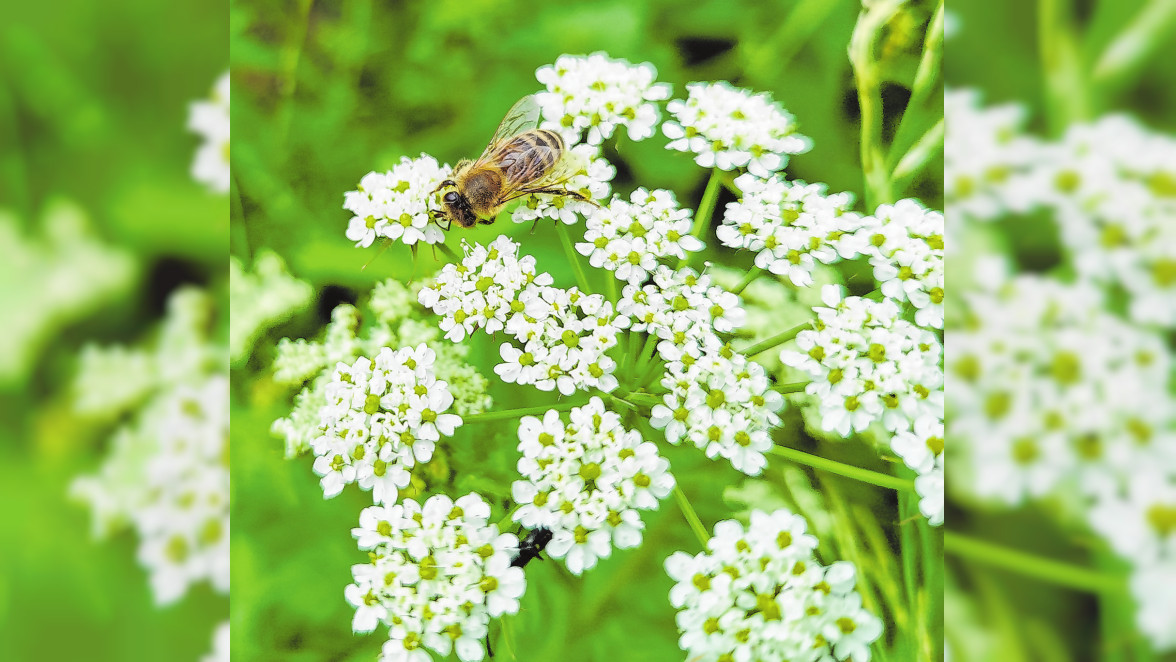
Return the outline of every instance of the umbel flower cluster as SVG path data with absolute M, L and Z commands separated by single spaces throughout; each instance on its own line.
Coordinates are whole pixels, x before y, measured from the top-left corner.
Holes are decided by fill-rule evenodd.
M 362 357 L 374 357 L 390 346 L 428 347 L 432 363 L 432 373 L 453 398 L 452 413 L 460 417 L 484 411 L 491 406 L 486 379 L 464 360 L 470 348 L 441 341 L 441 334 L 436 326 L 424 321 L 425 310 L 416 303 L 416 291 L 395 280 L 387 280 L 376 285 L 362 311 L 351 304 L 342 304 L 335 308 L 321 340 L 281 339 L 274 362 L 275 381 L 300 388 L 291 415 L 274 421 L 271 430 L 285 439 L 287 458 L 307 453 L 328 428 L 321 416 L 328 403 L 327 388 L 334 382 L 339 365 L 352 366 Z
M 110 421 L 125 413 L 130 420 L 114 429 L 109 454 L 96 475 L 76 478 L 71 493 L 87 502 L 93 510 L 95 534 L 108 535 L 129 524 L 139 536 L 138 561 L 147 569 L 156 603 L 167 606 L 181 599 L 194 584 L 208 581 L 219 594 L 229 590 L 228 427 L 228 378 L 224 368 L 228 350 L 207 335 L 213 305 L 206 293 L 193 289 L 182 289 L 170 296 L 166 318 L 153 349 L 86 347 L 81 356 L 81 365 L 74 386 L 78 411 Z M 107 384 L 124 384 L 123 390 L 110 390 Z M 125 379 L 131 375 L 142 376 L 139 381 Z
M 813 556 L 818 540 L 806 532 L 805 519 L 783 508 L 770 513 L 752 511 L 747 529 L 734 519 L 716 523 L 706 551 L 693 556 L 677 551 L 665 561 L 665 570 L 676 583 L 670 592 L 670 603 L 676 608 L 681 647 L 692 660 L 712 662 L 723 660 L 830 660 L 867 662 L 870 658 L 869 645 L 882 634 L 882 622 L 863 607 L 861 597 L 855 590 L 855 567 L 849 562 L 837 562 L 825 567 Z
M 94 534 L 105 537 L 129 526 L 138 536 L 137 560 L 147 571 L 154 600 L 160 606 L 178 603 L 194 585 L 208 583 L 217 594 L 228 596 L 230 583 L 229 520 L 229 407 L 228 350 L 223 340 L 210 336 L 214 311 L 212 298 L 200 289 L 186 288 L 175 291 L 168 300 L 166 316 L 152 346 L 131 348 L 87 346 L 82 352 L 73 388 L 76 410 L 105 426 L 119 420 L 109 438 L 109 449 L 96 474 L 75 478 L 70 493 L 91 506 Z M 216 629 L 212 659 L 228 659 L 228 620 Z
M 947 179 L 965 184 L 953 189 L 954 236 L 980 236 L 987 221 L 1040 210 L 1056 222 L 1067 270 L 1078 277 L 1016 273 L 1002 255 L 978 260 L 962 314 L 948 320 L 954 338 L 946 374 L 958 407 L 945 426 L 962 453 L 953 481 L 964 495 L 1014 507 L 1042 498 L 1076 504 L 1068 525 L 1083 522 L 1131 567 L 1129 586 L 1137 604 L 1136 623 L 1157 650 L 1176 650 L 1176 626 L 1169 583 L 1176 574 L 1176 443 L 1176 397 L 1171 389 L 1175 361 L 1169 333 L 1176 325 L 1172 229 L 1176 142 L 1119 115 L 1071 126 L 1059 141 L 1045 141 L 1023 132 L 1024 110 L 1018 106 L 983 107 L 975 90 L 955 90 L 948 95 Z
M 521 506 L 512 517 L 528 529 L 544 528 L 553 533 L 546 550 L 553 558 L 564 559 L 571 573 L 579 575 L 595 566 L 597 559 L 610 557 L 612 548 L 625 549 L 640 545 L 644 526 L 638 511 L 657 509 L 661 499 L 668 495 L 674 485 L 668 462 L 658 454 L 656 443 L 641 440 L 640 433 L 623 428 L 619 415 L 605 409 L 601 399 L 593 397 L 588 404 L 571 410 L 569 423 L 565 423 L 556 411 L 548 411 L 543 418 L 523 417 L 519 426 L 519 472 L 523 478 L 512 485 L 512 499 Z
M 373 562 L 358 567 L 346 598 L 356 608 L 355 631 L 371 631 L 382 621 L 390 630 L 382 659 L 420 662 L 455 651 L 462 660 L 482 660 L 490 618 L 516 610 L 523 591 L 521 572 L 504 574 L 503 550 L 515 550 L 520 567 L 526 560 L 518 540 L 487 525 L 490 507 L 472 494 L 454 505 L 442 494 L 417 507 L 415 474 L 459 424 L 519 417 L 517 472 L 503 518 L 546 536 L 545 552 L 579 576 L 613 553 L 643 543 L 642 511 L 654 510 L 676 486 L 668 462 L 640 431 L 643 418 L 671 444 L 687 443 L 751 476 L 763 473 L 788 392 L 797 400 L 816 399 L 819 418 L 844 435 L 871 428 L 890 437 L 893 449 L 920 475 L 923 510 L 932 523 L 942 522 L 942 291 L 943 217 L 910 199 L 881 207 L 867 217 L 852 211 L 853 197 L 778 175 L 791 157 L 811 148 L 790 114 L 769 97 L 721 84 L 689 84 L 688 98 L 669 102 L 661 133 L 714 174 L 698 211 L 682 207 L 672 191 L 644 188 L 612 197 L 614 168 L 600 147 L 623 126 L 630 140 L 652 139 L 671 91 L 650 67 L 596 55 L 563 57 L 538 71 L 538 125 L 560 131 L 583 167 L 562 185 L 586 200 L 548 194 L 525 195 L 509 213 L 516 222 L 554 221 L 578 283 L 564 288 L 506 235 L 484 244 L 465 241 L 428 283 L 408 289 L 382 283 L 374 331 L 360 333 L 355 308 L 340 307 L 321 344 L 286 340 L 279 348 L 276 377 L 306 385 L 291 416 L 274 423 L 293 453 L 313 447 L 327 497 L 349 482 L 386 482 L 354 532 Z M 851 563 L 818 564 L 803 518 L 783 512 L 753 514 L 751 532 L 732 522 L 720 523 L 705 555 L 672 558 L 667 567 L 681 585 L 674 591 L 684 651 L 706 662 L 761 659 L 866 660 L 882 624 L 862 608 Z M 376 241 L 444 244 L 448 235 L 430 215 L 433 191 L 451 168 L 425 153 L 384 173 L 369 173 L 343 200 L 351 214 L 347 237 L 365 248 Z M 868 262 L 878 287 L 871 298 L 843 297 L 835 287 L 814 321 L 781 335 L 775 310 L 737 336 L 750 319 L 739 293 L 778 292 L 783 275 L 796 288 L 827 280 L 826 264 L 858 258 Z M 447 377 L 441 364 L 462 365 L 465 348 L 490 336 L 498 345 L 497 378 L 557 397 L 546 413 L 490 412 L 485 381 Z M 705 246 L 723 170 L 739 170 L 739 198 L 720 217 L 718 240 L 729 249 L 754 251 L 756 269 L 727 289 L 690 263 Z M 806 353 L 789 368 L 764 368 L 781 354 L 777 346 L 795 339 Z M 581 263 L 606 271 L 606 292 L 594 292 Z M 784 372 L 808 376 L 808 388 L 781 388 Z M 425 309 L 436 315 L 435 327 L 408 327 Z M 751 336 L 763 341 L 741 351 L 735 344 Z
M 534 257 L 518 257 L 519 245 L 501 235 L 488 247 L 463 245 L 466 254 L 460 264 L 449 264 L 436 276 L 432 285 L 421 290 L 420 302 L 443 317 L 440 325 L 449 339 L 460 340 L 480 329 L 490 333 L 503 330 L 522 347 L 504 342 L 500 348 L 502 363 L 494 370 L 504 381 L 569 395 L 579 389 L 599 388 L 608 392 L 615 388 L 615 361 L 605 353 L 617 344 L 618 327 L 612 305 L 601 295 L 587 295 L 576 288 L 564 289 L 551 287 L 552 277 L 546 273 L 536 273 Z
M 319 411 L 321 433 L 312 443 L 315 472 L 320 475 L 324 496 L 328 498 L 338 495 L 346 484 L 357 483 L 363 490 L 372 490 L 375 503 L 395 503 L 399 491 L 410 483 L 409 471 L 418 463 L 429 462 L 442 433 L 449 437 L 462 422 L 461 416 L 448 412 L 455 402 L 447 383 L 436 379 L 434 367 L 437 354 L 424 343 L 397 351 L 384 347 L 373 360 L 361 356 L 352 364 L 339 363 L 325 390 L 326 403 Z
M 488 522 L 490 507 L 478 494 L 468 494 L 454 501 L 444 495 L 434 495 L 421 505 L 409 498 L 396 505 L 367 507 L 360 515 L 360 526 L 352 530 L 360 548 L 369 551 L 370 562 L 353 566 L 354 583 L 345 588 L 346 599 L 356 610 L 352 625 L 355 632 L 370 632 L 381 624 L 388 628 L 389 638 L 382 648 L 381 660 L 388 662 L 414 662 L 432 660 L 426 648 L 444 657 L 454 653 L 464 662 L 478 662 L 487 655 L 483 644 L 490 618 L 516 613 L 526 584 L 523 569 L 510 565 L 519 540 L 511 533 L 500 533 L 497 526 Z

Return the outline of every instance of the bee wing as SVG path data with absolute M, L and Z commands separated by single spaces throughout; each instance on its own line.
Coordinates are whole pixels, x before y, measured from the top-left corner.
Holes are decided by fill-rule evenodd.
M 551 189 L 560 187 L 576 175 L 587 171 L 587 162 L 579 155 L 565 149 L 560 156 L 559 160 L 539 178 L 528 181 L 509 182 L 508 186 L 504 188 L 499 197 L 496 204 L 503 204 L 530 194 L 540 192 L 547 192 Z M 535 151 L 549 149 L 542 147 L 534 147 Z
M 540 113 L 540 107 L 535 99 L 534 95 L 528 95 L 516 102 L 508 112 L 498 127 L 483 153 L 475 163 L 475 167 L 483 164 L 490 159 L 498 147 L 512 138 L 538 126 Z

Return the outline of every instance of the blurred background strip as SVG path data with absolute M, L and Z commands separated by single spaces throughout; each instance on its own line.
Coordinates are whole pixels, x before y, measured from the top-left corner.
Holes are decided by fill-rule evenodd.
M 223 4 L 182 0 L 164 5 L 144 0 L 109 3 L 66 0 L 7 6 L 0 34 L 0 365 L 0 660 L 227 660 L 228 579 L 227 354 L 228 198 L 215 176 L 227 180 L 228 96 L 216 87 L 228 64 L 228 12 Z

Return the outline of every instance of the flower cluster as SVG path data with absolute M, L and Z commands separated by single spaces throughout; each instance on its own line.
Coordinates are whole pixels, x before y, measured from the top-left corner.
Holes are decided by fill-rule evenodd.
M 96 475 L 79 477 L 72 485 L 72 494 L 86 501 L 94 511 L 95 533 L 106 535 L 129 522 L 140 537 L 137 559 L 148 570 L 155 599 L 160 605 L 175 603 L 196 583 L 209 580 L 217 592 L 226 594 L 229 588 L 229 482 L 228 461 L 229 389 L 226 347 L 212 343 L 208 337 L 211 299 L 201 291 L 184 288 L 169 299 L 167 317 L 153 349 L 87 350 L 75 386 L 80 411 L 112 418 L 127 415 L 129 422 L 115 429 L 109 455 Z M 90 391 L 118 382 L 130 365 L 146 376 L 131 389 L 94 393 Z
M 134 278 L 136 267 L 129 253 L 99 241 L 85 212 L 72 203 L 59 200 L 47 203 L 41 218 L 28 223 L 0 208 L 0 291 L 5 292 L 5 304 L 0 312 L 4 333 L 0 335 L 0 386 L 22 386 L 48 340 L 69 324 L 101 309 L 116 295 L 128 290 Z M 40 232 L 26 234 L 25 227 L 36 227 Z
M 745 314 L 738 296 L 712 284 L 709 276 L 699 274 L 688 266 L 675 270 L 659 264 L 653 271 L 651 282 L 644 285 L 630 284 L 624 288 L 618 303 L 618 311 L 623 317 L 620 323 L 625 324 L 633 331 L 650 333 L 666 342 L 661 355 L 675 357 L 688 345 L 697 359 L 697 350 L 704 345 L 711 346 L 717 339 L 716 333 L 730 333 L 743 324 Z
M 512 497 L 520 506 L 513 519 L 531 529 L 541 527 L 552 531 L 552 538 L 546 549 L 553 558 L 564 559 L 570 572 L 577 575 L 595 566 L 598 558 L 608 558 L 614 546 L 620 550 L 635 547 L 641 543 L 644 526 L 638 511 L 657 509 L 661 499 L 668 495 L 674 485 L 668 461 L 659 456 L 655 443 L 642 440 L 639 432 L 624 429 L 618 415 L 605 409 L 601 399 L 593 397 L 588 404 L 571 410 L 568 424 L 552 409 L 542 419 L 524 416 L 519 425 L 519 450 L 522 454 L 517 467 L 523 478 L 512 485 Z
M 826 195 L 824 185 L 789 182 L 777 177 L 765 180 L 746 173 L 735 180 L 742 194 L 737 202 L 729 203 L 717 233 L 719 239 L 725 246 L 756 252 L 755 266 L 774 274 L 787 276 L 795 286 L 804 287 L 813 284 L 813 271 L 817 262 L 827 264 L 854 257 L 859 251 L 856 232 L 861 224 L 860 216 L 850 211 L 854 197 L 848 193 Z
M 818 316 L 813 329 L 802 330 L 796 338 L 800 351 L 782 350 L 780 360 L 807 373 L 814 379 L 805 391 L 819 398 L 823 429 L 845 436 L 863 430 L 878 420 L 892 433 L 907 429 L 921 416 L 942 416 L 943 399 L 942 347 L 936 335 L 900 318 L 900 308 L 890 299 L 875 301 L 859 297 L 844 297 L 840 287 L 828 284 L 822 291 L 825 306 L 814 309 Z
M 464 256 L 460 264 L 447 264 L 434 278 L 433 283 L 419 292 L 419 303 L 443 317 L 440 326 L 448 340 L 459 342 L 479 329 L 485 328 L 488 334 L 504 329 L 509 317 L 525 310 L 526 306 L 518 297 L 521 291 L 530 286 L 549 286 L 553 281 L 549 274 L 536 272 L 534 256 L 518 257 L 519 245 L 502 234 L 488 246 L 463 244 Z
M 672 192 L 660 189 L 651 191 L 639 187 L 630 196 L 629 202 L 616 197 L 607 207 L 596 210 L 587 216 L 584 242 L 575 244 L 576 249 L 580 254 L 588 257 L 591 266 L 611 270 L 618 279 L 634 284 L 643 282 L 661 259 L 672 258 L 679 260 L 685 259 L 688 252 L 702 251 L 703 243 L 691 233 L 691 212 L 687 209 L 680 209 Z
M 1090 285 L 1069 285 L 1036 276 L 1023 275 L 1001 281 L 993 273 L 992 292 L 968 292 L 969 328 L 952 331 L 953 350 L 948 356 L 946 375 L 959 413 L 948 421 L 948 432 L 968 450 L 972 475 L 960 482 L 978 495 L 1016 506 L 1027 498 L 1078 490 L 1091 498 L 1122 494 L 1145 467 L 1176 473 L 1176 454 L 1169 450 L 1176 420 L 1168 385 L 1173 363 L 1159 335 L 1136 328 L 1103 309 L 1099 292 Z
M 944 275 L 944 218 L 942 213 L 926 209 L 917 200 L 903 199 L 892 205 L 880 205 L 873 215 L 865 218 L 856 233 L 856 239 L 861 251 L 869 256 L 875 279 L 880 285 L 883 295 L 898 302 L 908 301 L 916 308 L 915 321 L 919 326 L 939 328 L 943 327 Z
M 359 309 L 349 304 L 341 304 L 332 311 L 331 319 L 321 340 L 285 339 L 279 342 L 274 363 L 274 377 L 277 382 L 298 386 L 301 390 L 295 397 L 295 405 L 289 416 L 274 421 L 271 430 L 285 439 L 287 457 L 293 457 L 309 451 L 313 442 L 322 434 L 320 411 L 327 403 L 326 388 L 333 380 L 337 363 L 351 364 L 360 356 L 376 356 L 386 347 L 398 346 L 415 347 L 425 342 L 435 355 L 433 371 L 437 379 L 444 382 L 454 399 L 453 411 L 460 416 L 479 413 L 491 407 L 487 380 L 466 361 L 470 347 L 443 342 L 437 326 L 424 319 L 426 312 L 416 301 L 419 291 L 391 279 L 375 285 L 362 317 Z
M 728 170 L 744 166 L 756 177 L 767 178 L 786 166 L 790 155 L 807 152 L 811 147 L 810 139 L 798 133 L 792 116 L 771 99 L 767 93 L 753 94 L 724 82 L 712 83 L 692 83 L 686 86 L 689 92 L 688 100 L 671 100 L 667 107 L 675 120 L 663 123 L 663 132 L 672 141 L 666 146 L 673 150 L 696 153 L 695 161 L 702 167 Z
M 1016 103 L 981 109 L 978 91 L 949 89 L 944 94 L 946 129 L 944 149 L 945 200 L 952 212 L 972 220 L 987 221 L 998 217 L 1010 207 L 1009 179 L 1036 158 L 1037 143 L 1020 132 L 1025 119 L 1025 109 Z
M 451 436 L 462 421 L 460 416 L 447 412 L 455 401 L 445 382 L 437 380 L 434 372 L 435 352 L 423 343 L 416 347 L 397 350 L 384 347 L 373 361 L 362 356 L 351 365 L 340 363 L 325 390 L 326 403 L 320 410 L 321 435 L 312 443 L 315 472 L 320 475 L 324 496 L 328 498 L 338 495 L 346 484 L 357 482 L 362 489 L 371 490 L 376 503 L 394 503 L 400 490 L 409 484 L 408 470 L 431 459 L 440 435 Z
M 382 648 L 381 662 L 427 662 L 433 659 L 425 648 L 444 658 L 455 652 L 462 662 L 478 662 L 487 655 L 483 644 L 490 618 L 516 613 L 526 585 L 523 569 L 510 566 L 512 553 L 518 546 L 518 539 L 488 522 L 490 508 L 478 494 L 468 494 L 454 501 L 444 495 L 431 496 L 422 506 L 410 498 L 397 505 L 368 507 L 360 515 L 360 526 L 351 530 L 361 550 L 369 551 L 370 562 L 353 566 L 354 583 L 346 587 L 345 598 L 356 610 L 352 624 L 354 632 L 371 632 L 381 623 L 388 627 L 389 638 Z
M 535 78 L 548 89 L 536 95 L 545 120 L 543 128 L 559 131 L 567 136 L 569 143 L 577 142 L 581 132 L 587 129 L 586 142 L 594 146 L 612 136 L 617 126 L 624 126 L 630 139 L 639 141 L 651 137 L 660 118 L 658 102 L 669 98 L 672 89 L 668 83 L 655 83 L 656 71 L 651 63 L 633 65 L 625 60 L 612 59 L 600 52 L 587 56 L 561 55 L 554 64 L 538 68 Z
M 1092 124 L 1072 126 L 1060 142 L 1041 145 L 1032 167 L 1011 182 L 1025 200 L 1052 210 L 1057 218 L 1065 220 L 1058 224 L 1061 240 L 1080 276 L 1122 286 L 1132 297 L 1128 311 L 1133 321 L 1176 329 L 1176 223 L 1176 145 L 1176 139 L 1152 133 L 1126 116 L 1108 116 Z
M 772 389 L 769 377 L 761 366 L 711 336 L 703 344 L 683 347 L 680 353 L 670 354 L 661 385 L 669 390 L 651 411 L 650 424 L 664 431 L 668 442 L 678 444 L 685 440 L 703 450 L 708 458 L 722 457 L 731 462 L 734 468 L 749 475 L 758 475 L 766 465 L 764 454 L 772 445 L 770 430 L 780 423 L 778 412 L 783 406 L 783 397 Z
M 227 71 L 217 80 L 213 89 L 211 99 L 192 103 L 189 110 L 188 129 L 200 135 L 204 141 L 198 149 L 191 168 L 193 178 L 205 185 L 212 191 L 218 193 L 228 193 L 230 185 L 230 75 Z
M 522 199 L 522 203 L 511 212 L 512 221 L 516 223 L 534 223 L 546 218 L 563 224 L 572 225 L 578 222 L 580 217 L 590 215 L 596 207 L 594 201 L 605 199 L 610 195 L 612 180 L 616 173 L 615 167 L 599 155 L 599 148 L 591 145 L 583 144 L 572 146 L 570 160 L 581 165 L 580 169 L 569 177 L 559 187 L 579 194 L 588 200 L 580 200 L 567 196 L 543 194 L 531 194 Z
M 522 345 L 521 349 L 507 342 L 500 346 L 501 363 L 494 370 L 505 382 L 532 385 L 543 391 L 557 390 L 564 395 L 569 395 L 578 389 L 596 388 L 608 392 L 616 389 L 617 381 L 613 374 L 617 363 L 605 353 L 617 344 L 618 327 L 612 306 L 602 295 L 586 295 L 574 287 L 566 290 L 547 286 L 529 287 L 518 298 L 524 309 L 507 320 L 506 332 Z
M 441 165 L 433 157 L 423 154 L 414 160 L 403 156 L 401 162 L 385 173 L 371 172 L 362 178 L 356 190 L 347 192 L 344 197 L 344 208 L 354 214 L 346 231 L 347 238 L 364 247 L 370 246 L 377 238 L 385 238 L 411 245 L 419 243 L 435 244 L 444 243 L 444 231 L 433 221 L 431 199 L 437 186 L 451 174 L 449 165 Z
M 862 606 L 861 596 L 854 590 L 856 570 L 852 563 L 838 562 L 823 567 L 813 555 L 818 540 L 806 532 L 805 519 L 783 508 L 770 513 L 752 511 L 747 529 L 734 520 L 720 521 L 704 552 L 693 556 L 677 551 L 664 562 L 667 573 L 677 584 L 670 590 L 670 603 L 679 610 L 676 621 L 682 634 L 678 643 L 692 661 L 717 662 L 732 660 L 831 660 L 865 662 L 870 659 L 870 644 L 882 634 L 882 622 Z
M 307 283 L 293 277 L 287 272 L 284 262 L 276 253 L 267 250 L 259 252 L 255 258 L 252 273 L 246 272 L 237 256 L 230 256 L 229 263 L 230 285 L 230 320 L 229 339 L 230 361 L 236 363 L 248 358 L 259 335 L 267 328 L 286 320 L 296 311 L 306 307 L 313 293 L 313 288 Z

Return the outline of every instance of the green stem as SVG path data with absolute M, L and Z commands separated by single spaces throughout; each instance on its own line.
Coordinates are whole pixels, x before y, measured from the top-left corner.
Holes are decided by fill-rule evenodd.
M 711 223 L 715 207 L 722 184 L 724 172 L 716 167 L 711 173 L 695 216 L 691 234 L 697 238 L 701 238 Z M 679 262 L 678 269 L 689 265 L 697 254 L 697 252 L 688 255 Z
M 567 226 L 560 221 L 557 225 L 557 231 L 560 237 L 561 243 L 568 259 L 574 271 L 580 289 L 587 294 L 592 294 L 593 292 L 588 282 L 587 276 L 581 263 L 580 256 L 576 251 Z M 612 274 L 608 274 L 609 278 L 613 278 Z
M 801 331 L 813 328 L 811 321 L 807 321 L 777 335 L 755 344 L 741 351 L 746 357 L 750 358 L 762 352 L 787 342 L 797 337 Z
M 620 297 L 618 285 L 618 280 L 613 273 L 609 273 L 607 279 L 608 299 L 613 305 L 615 309 Z
M 685 518 L 704 549 L 706 549 L 709 536 L 706 530 L 698 516 L 679 485 L 675 484 L 674 491 L 675 498 Z
M 1090 118 L 1091 110 L 1083 65 L 1074 32 L 1072 8 L 1068 0 L 1038 0 L 1038 45 L 1045 76 L 1048 114 L 1051 132 L 1055 135 L 1061 135 L 1070 123 Z
M 868 207 L 872 208 L 878 205 L 893 202 L 893 194 L 882 143 L 883 122 L 881 92 L 881 75 L 874 57 L 876 44 L 887 22 L 900 11 L 905 0 L 879 0 L 870 4 L 868 9 L 861 14 L 851 37 L 849 55 L 855 77 L 860 111 L 860 157 L 865 181 Z
M 899 150 L 906 149 L 912 138 L 909 134 L 916 131 L 916 125 L 922 125 L 932 118 L 928 115 L 933 112 L 939 119 L 943 117 L 941 73 L 944 30 L 944 2 L 940 0 L 926 31 L 922 54 L 912 86 L 912 92 L 894 135 L 887 163 L 892 167 L 898 159 Z M 897 192 L 903 190 L 902 183 L 895 181 L 893 186 Z M 892 176 L 893 180 L 900 179 L 896 171 Z
M 469 415 L 463 417 L 463 424 L 504 420 L 528 415 L 543 414 L 550 410 L 565 411 L 584 405 L 587 401 L 582 399 L 574 399 L 551 404 L 532 407 L 495 411 Z
M 1176 4 L 1170 0 L 1150 0 L 1132 20 L 1110 43 L 1098 58 L 1093 71 L 1093 80 L 1100 84 L 1112 83 L 1121 86 L 1134 80 L 1134 74 L 1147 64 L 1156 50 L 1170 43 L 1168 36 L 1176 24 Z
M 850 465 L 795 449 L 782 446 L 773 446 L 770 452 L 775 455 L 805 466 L 887 489 L 903 492 L 912 492 L 914 488 L 913 481 L 903 479 L 866 469 Z
M 798 382 L 778 384 L 772 388 L 777 392 L 783 394 L 790 394 L 804 392 L 806 388 L 811 382 Z
M 1119 593 L 1125 589 L 1122 579 L 1053 559 L 1043 558 L 1023 551 L 1012 549 L 993 543 L 950 531 L 944 531 L 944 548 L 946 552 L 960 558 L 1022 574 L 1049 583 L 1079 591 L 1095 593 Z
M 922 136 L 901 158 L 895 167 L 892 178 L 895 184 L 896 190 L 904 190 L 911 179 L 919 173 L 933 157 L 942 153 L 945 136 L 945 120 L 941 119 Z
M 763 271 L 757 268 L 751 268 L 737 286 L 730 291 L 734 294 L 739 295 L 753 282 L 763 274 Z
M 921 579 L 918 575 L 919 551 L 915 527 L 921 519 L 917 506 L 918 495 L 912 492 L 903 492 L 898 495 L 900 520 L 898 525 L 899 533 L 900 552 L 906 601 L 915 627 L 909 628 L 914 650 L 918 649 L 918 633 L 925 628 L 925 615 L 919 604 L 918 589 Z

